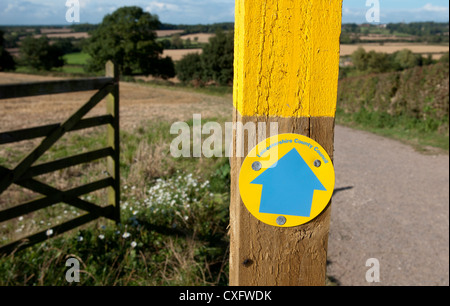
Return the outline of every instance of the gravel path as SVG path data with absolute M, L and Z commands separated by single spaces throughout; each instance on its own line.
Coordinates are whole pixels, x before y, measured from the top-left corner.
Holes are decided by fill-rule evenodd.
M 335 278 L 340 285 L 387 285 L 428 285 L 449 285 L 449 155 L 425 155 L 404 144 L 365 132 L 337 126 L 335 134 L 335 152 L 336 190 L 333 200 L 328 257 L 328 275 Z M 380 264 L 380 283 L 367 283 L 365 276 L 370 267 L 365 267 L 368 258 L 377 258 Z

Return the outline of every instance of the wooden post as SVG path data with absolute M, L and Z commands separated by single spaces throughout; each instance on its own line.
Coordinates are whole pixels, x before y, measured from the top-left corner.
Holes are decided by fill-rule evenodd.
M 338 82 L 342 0 L 236 0 L 234 103 L 234 122 L 245 124 L 249 122 L 258 123 L 265 122 L 267 129 L 272 121 L 278 123 L 278 133 L 293 133 L 309 136 L 321 145 L 333 159 L 334 125 Z M 247 135 L 243 146 L 239 140 L 242 135 L 234 135 L 233 144 L 230 220 L 230 285 L 325 285 L 326 263 L 330 213 L 330 205 L 316 219 L 299 227 L 287 228 L 275 227 L 262 223 L 250 214 L 241 200 L 238 181 L 240 168 L 249 150 L 247 146 L 248 138 L 260 139 L 261 134 L 270 132 L 256 129 L 256 135 Z M 242 149 L 245 156 L 235 156 Z
M 114 205 L 114 209 L 113 218 L 116 222 L 120 222 L 120 137 L 119 130 L 120 132 L 119 121 L 119 73 L 118 66 L 113 64 L 110 60 L 106 64 L 106 77 L 114 77 L 114 88 L 107 97 L 106 101 L 107 113 L 113 117 L 113 122 L 107 126 L 107 136 L 108 146 L 113 149 L 113 156 L 109 156 L 107 159 L 107 169 L 114 181 L 113 186 L 108 188 L 108 205 Z

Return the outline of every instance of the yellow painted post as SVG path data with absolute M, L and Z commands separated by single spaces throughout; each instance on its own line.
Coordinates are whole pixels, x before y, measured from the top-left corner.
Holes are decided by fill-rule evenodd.
M 341 30 L 342 0 L 236 0 L 234 102 L 234 122 L 245 124 L 249 122 L 258 123 L 264 122 L 268 128 L 271 122 L 278 122 L 278 133 L 296 133 L 312 138 L 326 150 L 329 156 L 333 159 L 334 121 L 336 106 L 339 65 L 339 39 Z M 242 149 L 241 135 L 234 135 L 233 142 L 231 206 L 230 211 L 230 285 L 324 285 L 326 277 L 326 260 L 330 215 L 330 204 L 317 218 L 303 225 L 289 228 L 271 226 L 263 223 L 251 215 L 243 204 L 239 190 L 239 174 L 241 166 L 248 151 L 247 144 L 249 136 L 259 140 L 260 134 L 267 131 L 256 130 L 256 135 L 247 135 Z M 245 156 L 235 156 L 241 149 Z

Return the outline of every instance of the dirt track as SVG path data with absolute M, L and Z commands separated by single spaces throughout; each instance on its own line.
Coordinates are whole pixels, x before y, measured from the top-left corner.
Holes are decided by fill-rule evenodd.
M 328 257 L 331 262 L 328 266 L 328 275 L 333 276 L 342 285 L 368 285 L 365 276 L 370 267 L 365 266 L 367 258 L 377 258 L 380 263 L 380 285 L 449 285 L 449 155 L 424 155 L 401 143 L 368 133 L 336 126 L 335 148 L 336 191 L 333 199 Z

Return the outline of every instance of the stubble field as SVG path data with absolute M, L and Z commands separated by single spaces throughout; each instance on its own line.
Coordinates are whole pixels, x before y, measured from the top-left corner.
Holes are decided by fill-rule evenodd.
M 155 119 L 163 119 L 171 122 L 192 120 L 192 114 L 200 114 L 205 118 L 209 117 L 226 116 L 231 113 L 231 95 L 226 97 L 208 96 L 192 92 L 170 88 L 155 87 L 134 83 L 120 82 L 120 100 L 121 128 L 129 130 L 134 128 L 143 122 Z M 7 131 L 64 121 L 94 94 L 94 92 L 83 92 L 59 95 L 51 95 L 4 100 L 0 104 L 0 113 L 2 117 L 0 124 L 0 131 Z M 53 77 L 27 75 L 22 74 L 0 73 L 0 84 L 55 80 L 59 78 Z M 101 115 L 105 113 L 105 106 L 101 103 L 86 116 Z

